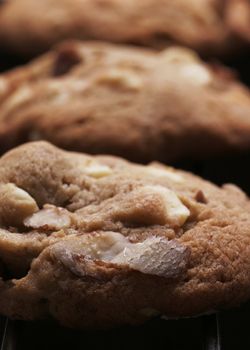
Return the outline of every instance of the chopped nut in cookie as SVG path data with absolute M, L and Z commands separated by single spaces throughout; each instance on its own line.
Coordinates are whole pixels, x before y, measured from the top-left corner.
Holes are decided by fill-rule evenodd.
M 54 66 L 53 65 L 52 75 L 57 77 L 68 73 L 68 72 L 82 61 L 82 58 L 79 54 L 78 50 L 75 50 L 73 46 L 69 44 L 62 47 L 57 56 L 55 59 Z
M 40 229 L 52 231 L 58 231 L 61 229 L 70 227 L 72 225 L 72 221 L 71 214 L 65 209 L 53 206 L 54 205 L 45 205 L 43 209 L 26 218 L 24 221 L 24 225 L 27 227 L 35 229 Z
M 196 201 L 200 203 L 207 204 L 207 199 L 203 191 L 202 190 L 198 190 L 195 195 L 195 197 Z
M 81 255 L 89 259 L 111 263 L 120 266 L 124 266 L 141 272 L 145 274 L 149 274 L 169 278 L 177 278 L 186 268 L 189 256 L 189 250 L 183 245 L 174 240 L 170 241 L 163 237 L 159 237 L 153 236 L 146 239 L 145 241 L 137 243 L 132 243 L 121 234 L 114 232 L 104 232 L 100 233 L 92 234 L 81 236 L 77 241 L 67 241 L 57 244 L 55 248 L 55 254 L 72 272 L 80 276 L 85 273 L 81 268 L 81 259 L 79 264 L 76 256 Z
M 0 222 L 7 226 L 14 226 L 18 227 L 23 225 L 24 220 L 29 216 L 35 213 L 39 210 L 35 200 L 25 191 L 12 183 L 6 184 L 0 184 Z

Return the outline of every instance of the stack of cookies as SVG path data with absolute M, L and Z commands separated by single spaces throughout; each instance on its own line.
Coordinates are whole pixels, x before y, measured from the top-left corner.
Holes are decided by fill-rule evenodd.
M 21 0 L 0 1 L 0 65 L 7 58 L 22 63 L 0 74 L 0 313 L 14 319 L 32 320 L 53 318 L 65 326 L 76 328 L 105 328 L 129 324 L 139 324 L 155 316 L 178 317 L 194 316 L 238 305 L 250 299 L 250 200 L 242 190 L 232 183 L 218 186 L 189 172 L 170 167 L 175 163 L 206 162 L 211 168 L 225 156 L 239 158 L 250 153 L 250 89 L 226 63 L 249 57 L 250 49 L 250 5 L 248 0 Z M 231 174 L 224 173 L 223 180 L 227 182 Z

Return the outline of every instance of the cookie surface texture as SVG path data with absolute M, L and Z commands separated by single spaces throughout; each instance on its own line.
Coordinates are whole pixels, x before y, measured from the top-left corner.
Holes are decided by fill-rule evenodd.
M 3 156 L 0 162 L 0 313 L 14 319 L 34 320 L 52 317 L 65 326 L 76 328 L 108 328 L 119 325 L 141 323 L 156 315 L 171 317 L 190 316 L 240 304 L 249 298 L 250 282 L 250 235 L 249 200 L 241 190 L 233 185 L 225 185 L 220 188 L 194 175 L 156 163 L 145 166 L 130 163 L 119 158 L 108 156 L 91 156 L 84 154 L 65 152 L 46 142 L 34 142 L 16 148 Z

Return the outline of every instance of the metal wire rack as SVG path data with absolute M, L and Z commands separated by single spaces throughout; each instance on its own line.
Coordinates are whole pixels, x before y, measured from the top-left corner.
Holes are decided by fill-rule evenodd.
M 109 331 L 95 331 L 87 332 L 65 329 L 53 323 L 43 322 L 32 322 L 12 321 L 2 318 L 0 324 L 1 350 L 38 350 L 71 349 L 78 350 L 87 348 L 100 349 L 98 348 L 113 350 L 118 348 L 120 350 L 139 348 L 177 350 L 187 349 L 198 350 L 250 350 L 249 324 L 250 318 L 250 305 L 246 305 L 241 308 L 216 314 L 196 318 L 175 320 L 168 320 L 156 319 L 149 322 L 142 326 L 134 327 L 125 327 Z
M 167 349 L 183 349 L 189 348 L 193 350 L 199 349 L 210 350 L 221 350 L 217 315 L 214 315 L 196 319 L 174 321 L 154 320 L 143 326 L 137 327 L 125 327 L 114 331 L 82 332 L 63 329 L 55 324 L 43 323 L 39 322 L 35 323 L 10 321 L 6 319 L 3 323 L 2 340 L 1 350 L 23 350 L 58 349 L 56 348 L 64 349 L 73 348 L 76 350 L 91 346 L 92 349 L 102 348 L 105 349 L 122 349 L 146 347 L 150 349 L 166 348 Z

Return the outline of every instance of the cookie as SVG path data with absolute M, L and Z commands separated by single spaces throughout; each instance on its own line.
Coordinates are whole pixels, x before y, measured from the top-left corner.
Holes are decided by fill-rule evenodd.
M 234 32 L 234 27 L 228 19 L 227 14 L 230 1 L 218 0 L 174 0 L 146 0 L 140 1 L 132 0 L 128 1 L 120 0 L 66 0 L 62 1 L 54 0 L 39 1 L 35 0 L 8 0 L 2 2 L 0 9 L 0 41 L 2 49 L 25 55 L 30 55 L 40 53 L 48 49 L 56 43 L 68 38 L 83 39 L 95 39 L 116 42 L 129 43 L 165 47 L 171 43 L 178 43 L 194 49 L 204 54 L 212 54 L 225 55 L 229 52 L 236 51 L 244 44 L 238 31 Z M 245 14 L 240 13 L 240 21 Z
M 119 325 L 141 323 L 157 315 L 168 317 L 179 317 L 196 315 L 239 304 L 250 298 L 250 203 L 245 194 L 234 185 L 225 185 L 220 188 L 192 174 L 156 163 L 146 166 L 130 163 L 122 159 L 109 156 L 94 156 L 63 151 L 45 142 L 36 142 L 23 145 L 4 155 L 0 160 L 0 313 L 14 319 L 36 320 L 52 317 L 65 326 L 76 328 L 107 328 Z
M 181 159 L 200 158 L 235 151 L 250 150 L 250 96 L 248 88 L 239 83 L 226 68 L 206 64 L 192 51 L 178 47 L 170 48 L 160 52 L 156 51 L 112 44 L 96 43 L 67 42 L 49 53 L 25 66 L 0 76 L 0 151 L 4 151 L 26 141 L 45 139 L 65 149 L 96 154 L 102 153 L 118 155 L 135 161 L 146 162 L 154 160 L 173 161 Z
M 234 31 L 236 33 L 243 38 L 248 41 L 249 44 L 250 40 L 250 4 L 249 0 L 229 0 L 229 2 L 227 10 L 227 16 L 228 20 L 227 20 L 230 25 L 230 26 Z

